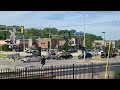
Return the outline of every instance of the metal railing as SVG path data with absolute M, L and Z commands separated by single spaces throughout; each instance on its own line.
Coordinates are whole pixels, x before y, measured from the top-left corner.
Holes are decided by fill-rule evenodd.
M 105 64 L 98 64 L 100 65 L 92 63 L 91 64 L 87 64 L 73 65 L 75 64 L 71 65 L 65 65 L 53 66 L 49 66 L 45 67 L 45 65 L 43 68 L 39 67 L 28 67 L 16 69 L 1 70 L 0 73 L 0 79 L 104 79 L 105 71 Z M 108 79 L 112 79 L 116 78 L 114 76 L 114 71 L 119 70 L 120 68 L 119 64 L 110 64 L 109 71 Z

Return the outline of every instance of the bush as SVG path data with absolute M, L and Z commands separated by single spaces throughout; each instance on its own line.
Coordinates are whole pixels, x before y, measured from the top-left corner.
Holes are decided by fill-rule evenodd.
M 9 45 L 5 45 L 7 44 L 0 46 L 0 50 L 5 51 L 9 51 Z
M 68 51 L 70 48 L 70 46 L 66 43 L 62 46 L 63 50 Z
M 120 79 L 120 71 L 115 71 L 114 75 L 115 79 Z

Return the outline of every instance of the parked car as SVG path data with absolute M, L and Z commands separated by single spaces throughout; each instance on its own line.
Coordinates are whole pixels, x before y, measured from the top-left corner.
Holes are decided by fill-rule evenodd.
M 91 59 L 92 58 L 92 54 L 88 53 L 86 53 L 85 56 L 86 59 L 89 58 Z M 84 58 L 84 54 L 82 54 L 78 56 L 79 59 L 83 59 Z
M 76 49 L 70 49 L 69 52 L 72 53 L 79 51 Z
M 101 58 L 107 58 L 108 57 L 108 53 L 104 52 L 101 53 Z M 116 58 L 117 54 L 115 53 L 110 53 L 109 56 L 109 58 Z
M 49 54 L 48 56 L 45 57 L 49 60 L 52 59 L 59 59 L 59 55 L 57 55 L 54 53 L 53 54 Z
M 59 58 L 62 59 L 72 59 L 73 57 L 70 53 L 66 52 L 64 52 L 60 54 Z
M 45 56 L 48 60 L 53 59 L 60 59 L 57 57 L 59 57 L 56 52 L 55 50 L 51 50 L 51 52 L 50 50 L 47 56 Z
M 21 61 L 26 62 L 41 62 L 39 61 L 43 58 L 40 56 L 26 56 L 22 58 Z

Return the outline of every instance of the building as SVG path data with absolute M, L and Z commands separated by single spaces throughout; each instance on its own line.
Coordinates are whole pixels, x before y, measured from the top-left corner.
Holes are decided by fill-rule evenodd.
M 26 40 L 20 39 L 16 40 L 17 42 L 16 43 L 17 47 L 19 45 L 23 46 L 25 41 L 25 46 L 26 48 L 34 46 L 35 47 L 41 47 L 42 49 L 46 49 L 50 48 L 53 49 L 58 48 L 63 46 L 65 42 L 65 40 L 52 38 L 53 39 L 49 38 L 51 39 L 47 38 L 42 38 L 38 39 L 24 39 Z M 5 40 L 0 40 L 0 46 L 8 43 L 5 42 Z
M 83 40 L 79 37 L 75 37 L 77 38 L 73 38 L 69 39 L 69 45 L 71 43 L 72 48 L 78 48 L 79 50 L 79 46 L 82 45 Z
M 104 40 L 94 40 L 92 43 L 92 47 L 93 45 L 94 49 L 99 49 L 97 48 L 102 49 L 103 49 L 104 45 Z M 109 45 L 110 40 L 105 40 L 105 48 L 108 44 Z M 116 41 L 115 40 L 111 40 L 112 42 L 112 47 L 115 48 L 115 43 Z
M 24 46 L 24 42 L 25 42 L 25 46 L 26 48 L 34 46 L 35 47 L 41 47 L 42 49 L 46 49 L 50 48 L 53 49 L 60 48 L 65 44 L 65 40 L 58 38 L 59 39 L 55 38 L 41 38 L 37 39 L 24 39 L 26 40 L 20 39 L 16 40 L 16 42 L 17 40 L 16 45 Z M 82 45 L 82 40 L 79 38 L 71 38 L 71 40 L 69 40 L 69 45 L 71 42 L 71 46 L 74 48 L 79 47 L 79 45 Z M 8 44 L 4 41 L 6 40 L 0 40 L 0 45 Z

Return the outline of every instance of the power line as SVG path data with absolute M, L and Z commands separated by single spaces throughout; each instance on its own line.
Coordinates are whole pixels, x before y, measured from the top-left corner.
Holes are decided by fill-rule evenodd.
M 85 24 L 78 25 L 80 24 L 77 24 L 73 25 L 66 25 L 56 26 L 50 25 L 50 28 L 57 27 L 71 27 L 78 26 L 82 26 Z M 98 22 L 94 23 L 90 23 L 84 25 L 90 25 L 100 24 L 104 24 L 107 23 L 105 24 L 110 23 L 116 23 L 120 22 L 120 21 L 113 21 L 109 22 L 100 22 L 96 23 Z M 40 29 L 43 28 L 49 28 L 49 26 L 42 26 L 40 27 L 33 27 L 34 28 Z M 1 27 L 11 28 L 13 26 L 6 26 L 2 25 L 4 26 L 0 26 Z M 30 28 L 24 28 L 27 29 L 31 29 L 32 27 Z M 18 28 L 19 28 L 19 27 L 18 26 Z
M 55 26 L 51 25 L 50 28 L 61 27 L 70 27 L 79 26 L 83 26 L 84 24 L 79 25 L 77 24 L 75 25 L 67 25 Z M 120 22 L 120 21 L 112 21 L 110 22 L 104 22 L 92 23 L 86 24 L 84 25 L 89 25 L 102 24 L 112 23 L 116 23 Z M 33 27 L 36 28 L 40 29 L 43 28 L 49 28 L 49 26 L 42 26 L 40 27 Z M 28 29 L 30 28 L 25 28 Z

